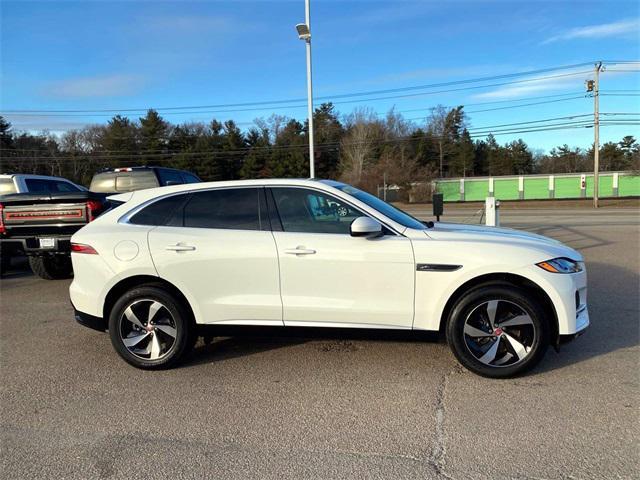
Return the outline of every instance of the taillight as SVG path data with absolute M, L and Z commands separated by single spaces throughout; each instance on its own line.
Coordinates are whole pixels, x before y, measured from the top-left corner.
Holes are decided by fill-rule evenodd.
M 0 234 L 2 234 L 6 233 L 6 229 L 4 224 L 3 213 L 3 208 L 4 208 L 2 204 L 0 204 Z
M 97 255 L 98 253 L 92 246 L 84 244 L 75 243 L 71 243 L 71 252 L 79 253 L 84 254 L 92 254 Z
M 102 211 L 103 205 L 100 201 L 96 200 L 88 200 L 86 206 L 87 204 L 88 221 L 90 222 L 94 220 Z

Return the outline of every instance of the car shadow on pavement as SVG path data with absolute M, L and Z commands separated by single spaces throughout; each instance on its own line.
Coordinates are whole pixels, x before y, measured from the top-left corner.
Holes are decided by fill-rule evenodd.
M 357 349 L 357 341 L 410 342 L 430 342 L 437 343 L 439 339 L 439 332 L 418 332 L 402 330 L 384 330 L 329 328 L 295 327 L 279 327 L 212 327 L 201 329 L 199 334 L 205 337 L 205 341 L 199 340 L 191 355 L 180 367 L 183 368 L 241 357 L 272 350 L 300 345 L 310 342 L 320 342 L 317 348 L 321 351 L 335 351 Z M 206 337 L 215 337 L 214 341 L 208 341 Z
M 558 354 L 551 349 L 539 366 L 532 371 L 529 375 L 563 368 L 620 350 L 635 347 L 640 344 L 640 302 L 638 294 L 640 290 L 640 274 L 628 269 L 604 263 L 587 262 L 588 279 L 588 306 L 590 318 L 590 326 L 585 333 L 573 341 L 561 346 Z

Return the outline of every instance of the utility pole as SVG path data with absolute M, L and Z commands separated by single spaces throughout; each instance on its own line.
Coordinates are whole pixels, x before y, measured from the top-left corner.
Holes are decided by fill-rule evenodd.
M 598 209 L 599 185 L 599 74 L 602 68 L 602 62 L 595 63 L 595 74 L 593 86 L 594 98 L 594 178 L 593 201 L 594 208 Z
M 296 24 L 296 28 L 300 40 L 304 40 L 306 45 L 307 79 L 308 113 L 309 152 L 310 178 L 315 178 L 314 158 L 314 136 L 313 119 L 312 74 L 311 47 L 310 16 L 310 0 L 305 0 L 305 24 Z

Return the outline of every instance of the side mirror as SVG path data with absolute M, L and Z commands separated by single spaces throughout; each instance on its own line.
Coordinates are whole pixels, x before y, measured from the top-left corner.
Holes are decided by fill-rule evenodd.
M 351 236 L 356 237 L 366 237 L 370 238 L 375 237 L 382 235 L 382 225 L 377 221 L 369 217 L 362 216 L 357 218 L 351 223 L 350 228 L 350 232 Z

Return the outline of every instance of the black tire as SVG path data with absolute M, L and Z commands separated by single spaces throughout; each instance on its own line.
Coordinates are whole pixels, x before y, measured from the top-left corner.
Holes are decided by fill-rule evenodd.
M 8 255 L 1 252 L 0 253 L 0 275 L 4 275 L 10 268 L 11 266 L 11 257 Z
M 159 285 L 142 285 L 131 290 L 122 295 L 115 303 L 109 316 L 108 329 L 112 344 L 118 354 L 128 363 L 138 368 L 145 369 L 163 369 L 175 366 L 190 352 L 195 343 L 196 338 L 195 324 L 188 308 L 174 295 Z M 145 354 L 136 354 L 124 344 L 124 331 L 130 326 L 123 318 L 128 308 L 139 304 L 144 307 L 143 303 L 148 301 L 159 302 L 166 310 L 163 315 L 170 319 L 168 325 L 175 329 L 176 337 L 165 337 L 162 331 L 151 332 L 150 342 L 155 334 L 166 350 L 158 359 L 152 359 L 149 352 L 149 358 L 141 358 Z M 132 326 L 140 333 L 144 334 L 147 330 L 140 330 L 137 326 Z M 134 337 L 136 332 L 129 331 L 127 335 Z M 172 345 L 168 346 L 162 340 L 169 340 Z M 144 328 L 149 325 L 141 318 Z M 146 349 L 152 348 L 147 344 Z M 141 348 L 145 343 L 140 343 Z
M 28 258 L 30 266 L 34 274 L 44 279 L 49 280 L 71 278 L 73 274 L 72 265 L 70 256 L 58 255 L 52 256 L 29 256 Z
M 509 378 L 525 372 L 537 365 L 543 357 L 549 344 L 550 327 L 537 298 L 528 292 L 514 286 L 504 285 L 485 285 L 472 290 L 460 298 L 453 307 L 449 317 L 446 330 L 448 343 L 459 362 L 467 369 L 482 376 L 493 378 Z M 500 327 L 500 325 L 516 322 L 527 322 L 516 325 Z M 492 332 L 484 337 L 477 333 Z M 493 315 L 494 321 L 488 319 Z

